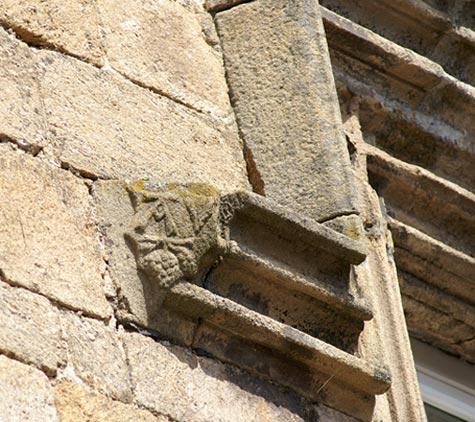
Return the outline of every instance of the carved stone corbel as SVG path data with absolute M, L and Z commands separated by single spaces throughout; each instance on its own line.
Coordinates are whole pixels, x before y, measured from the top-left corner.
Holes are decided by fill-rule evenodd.
M 200 265 L 206 254 L 217 247 L 218 236 L 219 195 L 214 189 L 206 185 L 192 184 L 185 186 L 177 184 L 170 184 L 154 191 L 141 189 L 133 185 L 126 187 L 131 197 L 135 212 L 125 236 L 135 254 L 138 269 L 152 281 L 164 288 L 169 288 L 180 279 L 189 280 L 196 276 L 200 273 Z
M 128 221 L 116 221 L 117 232 L 112 226 L 105 229 L 111 245 L 110 262 L 125 308 L 118 316 L 119 320 L 131 322 L 155 331 L 157 335 L 205 352 L 289 387 L 312 400 L 319 401 L 362 420 L 371 420 L 376 395 L 389 389 L 390 377 L 384 366 L 366 361 L 358 357 L 358 341 L 365 322 L 372 318 L 372 312 L 365 300 L 354 293 L 349 284 L 351 265 L 360 263 L 366 257 L 362 244 L 321 224 L 292 212 L 261 196 L 248 192 L 239 192 L 222 196 L 210 186 L 195 184 L 180 184 L 158 185 L 139 183 L 102 182 L 96 195 L 115 212 L 113 203 L 129 204 Z M 141 289 L 146 296 L 142 303 L 135 292 Z M 135 289 L 130 266 L 136 267 Z M 119 270 L 125 259 L 128 269 Z

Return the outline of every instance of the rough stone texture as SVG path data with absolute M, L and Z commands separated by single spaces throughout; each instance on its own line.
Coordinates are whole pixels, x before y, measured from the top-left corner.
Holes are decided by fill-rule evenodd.
M 0 140 L 11 139 L 24 148 L 32 148 L 36 151 L 46 144 L 47 129 L 38 78 L 33 69 L 34 58 L 31 50 L 24 44 L 16 42 L 13 37 L 0 28 L 0 78 L 2 82 L 2 88 L 0 92 L 0 101 L 2 105 L 0 109 Z
M 18 151 L 14 151 L 7 145 L 0 145 L 0 195 L 8 200 L 2 202 L 0 217 L 0 225 L 3 229 L 0 235 L 0 270 L 5 281 L 22 286 L 50 297 L 69 307 L 102 317 L 110 316 L 110 309 L 104 296 L 101 276 L 102 270 L 101 255 L 96 251 L 98 240 L 92 226 L 93 222 L 88 189 L 84 183 L 69 173 Z
M 447 74 L 441 66 L 423 56 L 419 55 L 356 24 L 333 13 L 324 13 L 333 68 L 336 78 L 350 90 L 364 101 L 371 99 L 396 114 L 401 116 L 407 121 L 421 127 L 423 131 L 443 139 L 446 144 L 456 145 L 457 149 L 473 154 L 473 135 L 475 131 L 475 122 L 469 117 L 475 109 L 475 87 L 462 82 Z
M 106 178 L 135 179 L 150 177 L 155 180 L 184 182 L 189 181 L 210 183 L 223 190 L 244 187 L 247 183 L 240 143 L 232 128 L 222 126 L 220 130 L 216 129 L 199 114 L 158 95 L 137 86 L 111 73 L 95 69 L 74 59 L 64 57 L 53 52 L 43 52 L 40 56 L 42 89 L 49 94 L 44 101 L 51 130 L 55 133 L 54 140 L 55 152 L 62 161 L 87 173 Z
M 94 184 L 93 191 L 93 196 L 96 204 L 99 226 L 105 237 L 105 245 L 111 278 L 118 291 L 119 309 L 119 315 L 126 313 L 134 315 L 139 322 L 146 327 L 148 322 L 146 300 L 152 293 L 146 290 L 137 272 L 134 254 L 127 245 L 124 237 L 134 213 L 134 208 L 126 188 L 126 184 L 115 181 L 99 181 Z
M 192 422 L 283 421 L 300 421 L 313 420 L 304 405 L 291 394 L 280 391 L 275 387 L 234 371 L 220 363 L 206 358 L 199 358 L 184 349 L 176 347 L 167 347 L 137 334 L 124 334 L 124 340 L 131 369 L 132 381 L 135 386 L 135 403 L 169 416 L 174 420 Z
M 69 358 L 68 364 L 77 376 L 101 392 L 123 401 L 130 401 L 131 388 L 129 382 L 128 370 L 124 353 L 116 332 L 99 321 L 80 317 L 71 313 L 63 315 L 62 320 L 65 338 L 67 342 Z
M 0 23 L 7 28 L 11 28 L 26 42 L 36 45 L 52 46 L 100 66 L 104 64 L 104 54 L 101 36 L 100 21 L 95 0 L 76 0 L 72 1 L 54 0 L 43 1 L 25 0 L 3 0 L 0 9 Z
M 221 118 L 233 119 L 227 91 L 221 54 L 212 46 L 218 43 L 212 19 L 196 1 L 158 1 L 154 0 L 118 2 L 111 0 L 49 1 L 17 0 L 5 0 L 0 7 L 0 23 L 15 32 L 19 38 L 32 45 L 52 47 L 100 67 L 109 66 L 133 80 L 197 109 Z
M 472 258 L 475 256 L 475 194 L 446 181 L 421 168 L 395 159 L 375 148 L 373 149 L 368 148 L 368 168 L 371 182 L 385 198 L 385 202 L 392 217 L 419 230 L 427 235 Z
M 24 289 L 11 287 L 5 283 L 0 282 L 0 328 L 0 351 L 15 358 L 32 364 L 52 374 L 56 373 L 57 367 L 65 364 L 65 354 L 64 345 L 62 341 L 59 320 L 59 313 L 44 297 L 31 293 Z
M 124 236 L 135 256 L 138 268 L 150 281 L 159 285 L 165 289 L 169 288 L 179 280 L 184 279 L 190 280 L 209 271 L 208 265 L 203 265 L 203 261 L 209 265 L 213 264 L 217 258 L 216 254 L 207 260 L 203 259 L 214 249 L 217 249 L 219 233 L 219 205 L 220 197 L 218 191 L 208 185 L 200 184 L 183 185 L 179 184 L 169 184 L 157 189 L 151 190 L 145 190 L 142 186 L 136 187 L 130 184 L 127 188 L 128 194 L 132 197 L 135 213 L 131 220 Z
M 83 386 L 69 382 L 61 382 L 54 387 L 54 399 L 59 418 L 63 422 L 136 422 L 167 422 L 170 420 L 163 416 L 156 417 L 148 411 L 144 410 L 112 400 Z
M 0 420 L 7 422 L 57 422 L 58 418 L 54 404 L 52 390 L 49 384 L 48 379 L 42 372 L 38 370 L 8 358 L 4 356 L 0 356 Z
M 366 233 L 368 257 L 362 264 L 354 268 L 354 283 L 356 290 L 360 290 L 369 302 L 374 314 L 373 319 L 365 324 L 365 329 L 360 338 L 360 355 L 369 362 L 386 361 L 392 376 L 391 388 L 384 394 L 377 396 L 373 421 L 389 421 L 400 422 L 425 420 L 425 414 L 421 399 L 403 312 L 395 264 L 391 252 L 393 248 L 391 236 L 387 226 L 387 218 L 384 207 L 377 194 L 368 181 L 365 151 L 365 144 L 357 116 L 345 116 L 345 133 L 355 149 L 354 167 L 362 208 L 362 218 Z
M 371 318 L 371 311 L 348 291 L 349 263 L 360 263 L 364 258 L 361 244 L 310 219 L 305 219 L 254 193 L 243 192 L 221 196 L 207 185 L 158 185 L 139 181 L 128 184 L 116 180 L 96 183 L 94 190 L 112 275 L 120 291 L 119 320 L 132 321 L 156 332 L 152 335 L 168 338 L 206 351 L 221 359 L 258 372 L 315 400 L 313 385 L 320 385 L 324 395 L 333 397 L 329 404 L 369 419 L 375 394 L 383 393 L 389 386 L 389 377 L 382 367 L 373 367 L 353 356 L 364 321 Z M 289 381 L 289 373 L 301 371 L 300 367 L 307 368 L 305 382 L 293 375 Z M 328 390 L 324 384 L 330 375 L 335 379 Z M 220 336 L 222 330 L 232 332 L 236 337 Z M 198 330 L 199 322 L 207 324 L 208 330 Z M 231 352 L 241 346 L 244 356 Z M 281 359 L 288 351 L 292 349 L 292 358 Z M 345 390 L 355 399 L 344 398 Z M 255 278 L 249 281 L 242 272 Z M 311 309 L 316 306 L 319 310 L 318 315 Z
M 211 183 L 221 190 L 248 189 L 248 184 L 241 147 L 235 125 L 223 123 L 136 85 L 112 71 L 101 70 L 70 57 L 51 51 L 41 50 L 34 53 L 24 44 L 11 38 L 0 27 L 1 47 L 8 54 L 2 72 L 8 76 L 8 90 L 1 94 L 6 101 L 1 113 L 5 121 L 0 124 L 0 132 L 16 142 L 37 145 L 51 145 L 47 152 L 60 159 L 65 167 L 72 166 L 87 176 L 107 178 L 133 179 L 150 177 L 159 181 L 202 182 Z M 29 98 L 22 107 L 18 105 L 23 97 Z
M 440 64 L 450 74 L 465 82 L 473 85 L 475 81 L 473 73 L 475 39 L 473 29 L 460 24 L 465 16 L 469 22 L 473 13 L 473 4 L 470 0 L 465 4 L 460 0 L 452 2 L 433 0 L 420 1 L 416 0 L 384 0 L 375 2 L 349 2 L 345 0 L 321 0 L 320 4 L 357 23 L 370 29 L 376 33 L 392 40 L 399 45 L 412 50 Z
M 99 5 L 107 50 L 107 56 L 111 67 L 133 80 L 189 105 L 194 108 L 211 114 L 217 117 L 232 118 L 221 55 L 208 44 L 199 19 L 206 19 L 196 6 L 194 11 L 186 8 L 175 1 L 149 1 L 136 0 L 118 3 L 113 0 L 100 0 Z
M 474 293 L 474 216 L 475 210 L 474 177 L 475 151 L 473 142 L 475 91 L 473 84 L 473 51 L 475 39 L 473 29 L 459 27 L 460 11 L 465 10 L 470 20 L 470 13 L 464 2 L 430 2 L 435 8 L 444 3 L 447 7 L 436 11 L 425 2 L 410 0 L 383 1 L 367 3 L 337 0 L 322 0 L 323 4 L 334 12 L 323 9 L 323 16 L 343 113 L 347 113 L 361 123 L 359 153 L 366 156 L 370 184 L 379 194 L 384 222 L 389 223 L 395 246 L 387 237 L 388 259 L 394 254 L 407 324 L 412 336 L 470 362 L 475 360 L 470 344 L 475 336 L 473 315 Z M 367 232 L 373 237 L 385 233 L 382 227 L 366 221 Z M 393 296 L 398 300 L 399 292 Z
M 256 192 L 263 193 L 280 204 L 319 221 L 356 212 L 355 194 L 341 122 L 323 27 L 317 1 L 258 0 L 240 5 L 217 14 L 216 21 L 223 48 L 227 73 L 240 131 L 247 145 L 246 153 L 251 179 Z
M 134 219 L 135 211 L 128 188 L 127 184 L 115 181 L 100 181 L 94 185 L 94 197 L 96 202 L 100 226 L 104 234 L 111 278 L 118 291 L 118 303 L 117 318 L 122 321 L 132 321 L 142 326 L 158 330 L 165 336 L 169 336 L 175 339 L 180 338 L 184 344 L 191 344 L 195 327 L 194 323 L 174 318 L 160 305 L 163 295 L 157 280 L 148 280 L 138 272 L 136 260 L 133 250 L 124 235 L 133 233 L 134 227 L 130 226 Z

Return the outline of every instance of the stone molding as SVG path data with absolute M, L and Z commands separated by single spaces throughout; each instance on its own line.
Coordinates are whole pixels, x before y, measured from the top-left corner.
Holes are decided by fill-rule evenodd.
M 155 330 L 175 342 L 182 343 L 290 387 L 306 397 L 319 401 L 362 420 L 371 420 L 375 395 L 384 393 L 390 386 L 390 376 L 384 366 L 360 358 L 357 354 L 358 339 L 365 322 L 372 318 L 372 312 L 364 299 L 354 294 L 349 284 L 351 265 L 360 263 L 366 258 L 362 242 L 354 240 L 310 219 L 298 215 L 257 194 L 242 192 L 221 196 L 209 186 L 200 184 L 155 186 L 141 182 L 127 185 L 115 181 L 130 200 L 135 213 L 123 224 L 125 243 L 133 253 L 141 282 L 152 286 L 145 290 L 155 292 L 155 325 L 130 315 L 126 319 Z M 193 326 L 192 333 L 178 329 L 163 332 L 162 327 L 171 323 L 174 327 Z
M 475 160 L 473 137 L 475 130 L 472 116 L 475 104 L 474 74 L 465 70 L 472 68 L 474 30 L 460 24 L 464 17 L 455 15 L 465 8 L 465 2 L 457 2 L 439 10 L 419 1 L 401 0 L 393 2 L 367 0 L 365 9 L 357 2 L 345 2 L 341 0 L 323 0 L 321 10 L 325 27 L 342 109 L 348 120 L 358 118 L 364 142 L 360 149 L 366 162 L 369 181 L 384 203 L 386 219 L 394 240 L 394 255 L 407 323 L 412 336 L 469 362 L 475 362 L 475 334 L 473 317 L 475 286 L 473 282 L 474 266 L 475 204 L 473 167 Z

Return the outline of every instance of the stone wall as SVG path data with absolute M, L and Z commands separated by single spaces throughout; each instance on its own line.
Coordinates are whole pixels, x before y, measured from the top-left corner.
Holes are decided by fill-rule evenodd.
M 97 186 L 107 180 L 208 183 L 223 193 L 250 189 L 242 145 L 228 95 L 221 51 L 213 20 L 198 1 L 129 1 L 126 6 L 112 1 L 86 1 L 3 2 L 0 8 L 0 103 L 0 189 L 2 193 L 0 249 L 0 420 L 5 421 L 243 421 L 302 421 L 342 418 L 341 414 L 263 378 L 211 357 L 207 353 L 170 343 L 162 333 L 125 321 L 121 311 L 129 304 L 109 264 L 116 258 L 108 255 L 112 240 L 104 234 L 110 218 L 121 211 L 120 204 L 108 203 L 111 214 L 104 216 L 98 207 Z M 138 284 L 134 294 L 147 298 Z
M 466 111 L 473 105 L 472 81 L 464 50 L 472 48 L 463 10 L 437 2 L 399 0 L 387 8 L 396 18 L 382 22 L 387 2 L 355 2 L 300 0 L 157 0 L 117 2 L 110 0 L 50 1 L 6 0 L 0 6 L 0 211 L 0 421 L 164 421 L 175 422 L 300 421 L 424 421 L 402 305 L 414 336 L 473 362 L 473 217 L 473 123 Z M 413 7 L 419 20 L 441 34 L 437 45 L 454 56 L 452 62 L 434 46 L 423 25 L 415 33 L 401 33 L 407 16 L 397 8 Z

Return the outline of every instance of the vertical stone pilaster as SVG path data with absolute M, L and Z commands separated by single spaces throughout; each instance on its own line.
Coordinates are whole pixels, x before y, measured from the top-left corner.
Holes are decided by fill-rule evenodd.
M 245 153 L 251 180 L 255 191 L 297 212 L 321 222 L 357 213 L 353 178 L 342 128 L 341 119 L 325 35 L 317 0 L 257 0 L 249 3 L 240 4 L 216 14 L 216 22 L 223 49 L 229 87 L 242 137 L 246 144 Z M 210 6 L 218 9 L 227 6 L 212 1 Z

